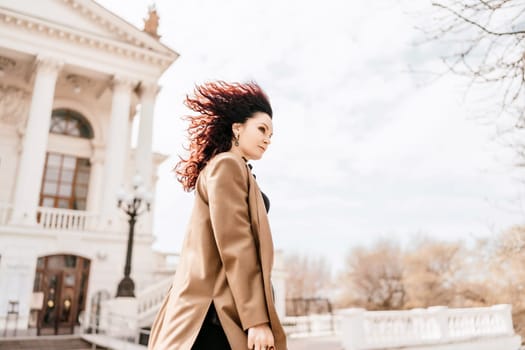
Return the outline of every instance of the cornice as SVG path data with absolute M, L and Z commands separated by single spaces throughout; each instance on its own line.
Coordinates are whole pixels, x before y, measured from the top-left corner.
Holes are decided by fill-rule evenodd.
M 123 57 L 160 67 L 164 70 L 178 57 L 177 54 L 172 52 L 168 54 L 152 51 L 146 48 L 134 46 L 127 43 L 115 41 L 58 24 L 52 23 L 1 7 L 0 8 L 0 23 L 46 35 L 51 38 L 62 41 L 84 46 L 103 51 Z
M 151 48 L 161 50 L 167 50 L 176 54 L 172 49 L 157 40 L 152 40 L 151 36 L 142 31 L 96 2 L 92 0 L 61 0 L 75 10 L 80 12 L 83 15 L 89 18 L 118 36 L 118 37 L 135 45 L 147 48 Z
M 109 30 L 114 33 L 120 38 L 126 41 L 128 41 L 138 46 L 144 47 L 148 46 L 145 42 L 138 39 L 130 35 L 110 21 L 107 20 L 90 9 L 82 4 L 81 2 L 74 0 L 61 0 L 68 5 L 73 9 L 82 13 L 83 15 L 88 17 L 99 24 L 103 27 Z

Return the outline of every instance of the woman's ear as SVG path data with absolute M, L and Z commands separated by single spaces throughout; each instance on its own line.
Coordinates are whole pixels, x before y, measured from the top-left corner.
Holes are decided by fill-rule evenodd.
M 241 123 L 233 123 L 232 126 L 232 130 L 234 134 L 234 135 L 238 135 L 240 133 L 242 125 Z

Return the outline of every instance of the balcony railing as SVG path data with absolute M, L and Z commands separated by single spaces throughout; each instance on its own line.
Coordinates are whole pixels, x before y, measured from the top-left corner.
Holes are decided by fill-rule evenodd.
M 80 210 L 76 210 L 44 207 L 38 207 L 36 211 L 36 227 L 49 230 L 85 231 L 95 231 L 100 229 L 100 216 L 94 213 Z M 0 202 L 0 225 L 15 225 L 18 223 L 12 222 L 12 206 L 10 203 Z
M 97 228 L 99 218 L 98 215 L 88 212 L 79 210 L 75 210 L 43 207 L 38 207 L 37 212 L 37 220 L 38 226 L 45 229 L 66 230 L 82 231 L 93 230 Z

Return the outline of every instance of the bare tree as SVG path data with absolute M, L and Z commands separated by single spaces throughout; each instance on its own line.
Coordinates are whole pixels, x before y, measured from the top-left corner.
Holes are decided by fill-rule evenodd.
M 507 260 L 507 258 L 515 258 L 517 257 L 523 259 L 525 263 L 525 226 L 514 226 L 507 230 L 497 237 L 497 239 L 495 242 L 495 253 L 499 261 L 503 260 Z
M 522 267 L 525 266 L 525 226 L 514 226 L 497 236 L 493 243 L 492 262 L 491 270 L 493 275 L 497 276 L 497 280 L 493 283 L 497 283 L 498 289 L 504 290 L 508 293 L 501 296 L 507 298 L 508 302 L 512 302 L 514 306 L 522 308 L 525 313 L 525 301 L 522 301 L 522 296 L 525 291 L 525 269 Z
M 290 254 L 285 257 L 285 261 L 287 273 L 286 288 L 286 294 L 287 298 L 312 298 L 322 296 L 330 286 L 331 278 L 330 266 L 324 258 L 298 254 Z
M 485 83 L 493 88 L 492 92 L 498 99 L 500 107 L 500 113 L 505 111 L 514 117 L 513 128 L 521 128 L 525 126 L 524 112 L 525 98 L 524 84 L 525 78 L 525 1 L 521 0 L 433 0 L 432 4 L 435 10 L 433 25 L 427 24 L 422 28 L 430 38 L 438 40 L 447 44 L 447 54 L 441 57 L 451 72 L 472 77 L 472 83 Z
M 489 295 L 490 303 L 505 303 L 512 304 L 513 320 L 516 331 L 523 336 L 525 335 L 525 300 L 522 299 L 525 292 L 525 259 L 525 226 L 514 226 L 498 235 L 489 245 L 491 252 L 490 277 L 489 281 L 493 295 Z
M 403 282 L 403 271 L 402 254 L 400 249 L 396 244 L 387 241 L 383 241 L 368 249 L 362 248 L 357 248 L 352 250 L 347 257 L 346 271 L 341 277 L 342 297 L 339 301 L 339 306 L 357 306 L 366 308 L 372 310 L 385 310 L 400 309 L 404 307 L 406 294 Z
M 344 272 L 340 277 L 338 286 L 341 290 L 338 307 L 361 307 L 371 310 L 388 310 L 441 305 L 453 307 L 465 307 L 486 306 L 498 304 L 512 304 L 515 330 L 525 337 L 525 301 L 523 297 L 525 290 L 525 226 L 515 226 L 492 238 L 478 240 L 477 244 L 468 248 L 460 242 L 440 242 L 428 239 L 420 241 L 403 251 L 394 242 L 382 241 L 367 248 L 355 248 L 348 254 Z
M 318 313 L 329 312 L 331 307 L 328 293 L 332 286 L 332 279 L 330 266 L 324 258 L 298 254 L 290 254 L 285 257 L 285 261 L 287 273 L 286 284 L 286 302 L 287 315 L 305 315 L 311 313 Z
M 444 242 L 436 242 L 427 239 L 418 243 L 408 252 L 404 256 L 404 283 L 407 290 L 407 307 L 426 307 L 434 305 L 451 305 L 454 301 L 456 289 L 458 281 L 461 277 L 461 270 L 463 266 L 465 254 L 460 243 Z

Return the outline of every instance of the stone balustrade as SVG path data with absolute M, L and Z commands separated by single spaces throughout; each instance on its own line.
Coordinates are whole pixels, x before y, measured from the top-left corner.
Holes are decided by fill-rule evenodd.
M 98 224 L 98 215 L 86 211 L 65 209 L 42 207 L 37 207 L 37 222 L 39 227 L 46 229 L 65 230 L 84 231 L 96 229 Z
M 108 233 L 109 232 L 124 232 L 128 230 L 128 224 L 125 218 L 119 216 L 113 219 L 114 222 L 111 227 L 103 226 L 100 215 L 96 213 L 80 210 L 76 210 L 57 208 L 41 207 L 37 207 L 36 212 L 36 223 L 31 225 L 35 228 L 53 231 L 100 232 Z M 22 225 L 27 228 L 27 224 L 15 220 L 12 215 L 13 211 L 13 207 L 11 203 L 4 202 L 0 202 L 0 226 L 7 227 L 14 227 Z
M 151 326 L 153 319 L 173 282 L 173 277 L 169 276 L 151 285 L 140 291 L 137 295 L 137 317 L 139 326 L 144 327 Z
M 404 311 L 368 311 L 361 309 L 348 309 L 339 311 L 339 333 L 342 344 L 346 350 L 367 350 L 393 348 L 399 347 L 421 349 L 427 346 L 439 344 L 456 344 L 473 342 L 478 340 L 504 338 L 506 344 L 510 344 L 511 348 L 501 347 L 500 350 L 513 349 L 518 349 L 521 339 L 514 332 L 510 305 L 496 305 L 491 307 L 451 309 L 444 307 L 433 307 L 426 309 L 416 309 Z
M 336 316 L 329 314 L 311 314 L 313 315 L 301 316 L 287 316 L 282 320 L 283 326 L 287 335 L 293 337 L 325 336 L 334 335 L 336 328 Z

